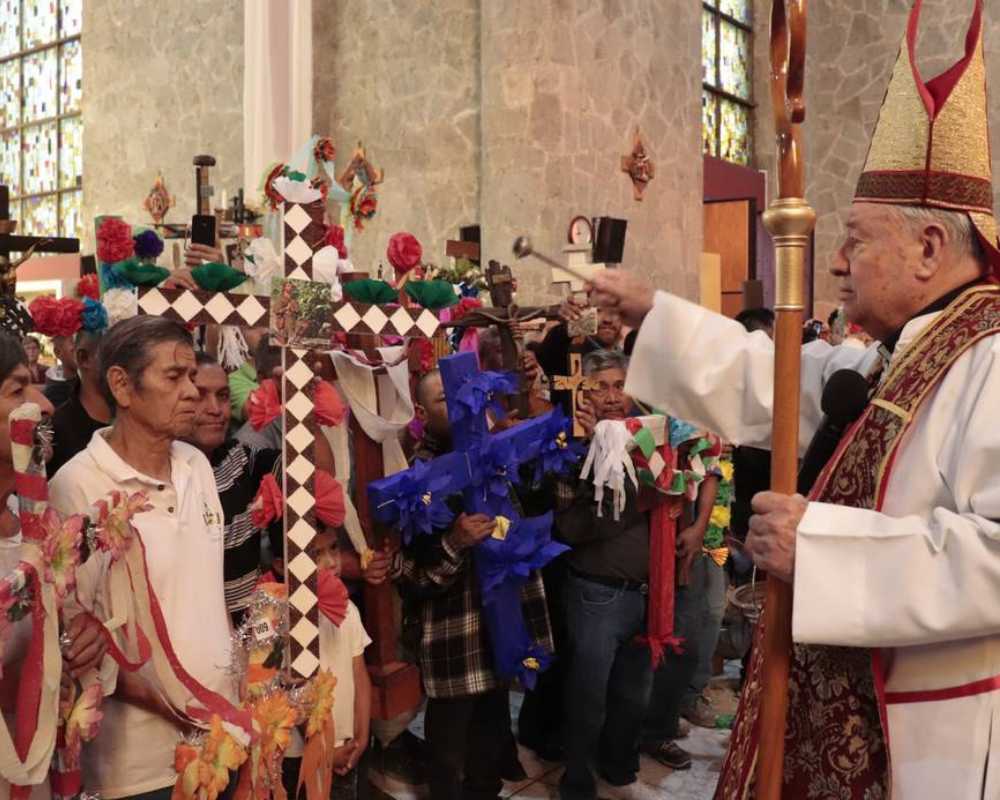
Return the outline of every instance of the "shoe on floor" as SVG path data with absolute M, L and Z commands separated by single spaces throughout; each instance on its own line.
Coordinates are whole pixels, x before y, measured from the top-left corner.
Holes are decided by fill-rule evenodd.
M 700 727 L 714 729 L 716 726 L 717 713 L 713 710 L 709 702 L 700 694 L 696 699 L 692 708 L 682 712 L 682 716 L 692 724 Z
M 386 747 L 382 748 L 377 738 L 373 742 L 371 750 L 372 756 L 372 769 L 382 773 L 405 786 L 419 786 L 427 784 L 426 764 L 428 760 L 426 745 L 424 741 L 407 730 L 398 736 Z
M 598 777 L 596 791 L 599 800 L 662 800 L 667 795 L 664 791 L 653 787 L 639 780 L 623 786 L 615 786 Z
M 642 745 L 641 751 L 664 766 L 676 771 L 681 771 L 690 769 L 692 761 L 690 754 L 671 740 Z

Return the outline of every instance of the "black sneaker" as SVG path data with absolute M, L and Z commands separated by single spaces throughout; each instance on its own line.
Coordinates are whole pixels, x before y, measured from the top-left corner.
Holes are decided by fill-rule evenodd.
M 672 741 L 664 741 L 641 745 L 642 752 L 653 758 L 661 764 L 675 771 L 681 771 L 690 769 L 692 762 L 691 755 Z

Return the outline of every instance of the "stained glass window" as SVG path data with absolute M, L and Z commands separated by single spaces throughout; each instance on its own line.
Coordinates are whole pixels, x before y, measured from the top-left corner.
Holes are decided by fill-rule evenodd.
M 0 183 L 10 187 L 11 216 L 19 220 L 18 232 L 40 235 L 79 236 L 82 190 L 82 54 L 81 41 L 83 0 L 0 0 Z
M 753 37 L 751 0 L 702 0 L 703 140 L 705 153 L 746 165 L 750 163 L 752 156 L 752 122 L 753 104 L 752 81 Z

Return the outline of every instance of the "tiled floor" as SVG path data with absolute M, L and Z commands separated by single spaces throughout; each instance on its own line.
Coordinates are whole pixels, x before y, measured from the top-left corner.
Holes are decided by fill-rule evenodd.
M 712 730 L 692 726 L 690 736 L 677 742 L 693 756 L 693 762 L 691 770 L 674 772 L 645 756 L 641 757 L 640 780 L 660 790 L 663 797 L 672 800 L 711 800 L 730 733 L 726 730 Z M 505 784 L 501 797 L 528 800 L 558 798 L 558 782 L 562 772 L 561 765 L 539 760 L 532 752 L 521 748 L 520 753 L 521 761 L 529 778 L 518 784 Z M 713 706 L 719 713 L 731 713 L 735 706 L 735 697 L 725 689 L 712 690 Z M 396 788 L 389 794 L 376 795 L 377 799 L 390 798 L 397 800 L 428 800 L 412 791 Z M 512 717 L 516 719 L 522 695 L 511 693 Z M 422 716 L 410 728 L 422 737 Z

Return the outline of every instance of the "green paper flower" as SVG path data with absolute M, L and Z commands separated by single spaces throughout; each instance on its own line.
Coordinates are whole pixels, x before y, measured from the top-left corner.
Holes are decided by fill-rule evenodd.
M 356 302 L 379 305 L 395 302 L 398 302 L 398 293 L 388 282 L 372 279 L 364 279 L 343 283 L 343 290 L 345 295 Z
M 433 311 L 437 311 L 457 304 L 458 300 L 453 285 L 443 280 L 434 280 L 414 281 L 406 282 L 405 291 L 412 299 L 425 308 Z
M 168 277 L 170 273 L 167 269 L 148 263 L 144 263 L 133 257 L 115 263 L 110 267 L 114 273 L 134 285 L 147 287 L 156 286 Z
M 240 285 L 247 280 L 247 275 L 225 264 L 214 262 L 208 262 L 191 269 L 192 277 L 201 289 L 212 291 L 227 291 Z

